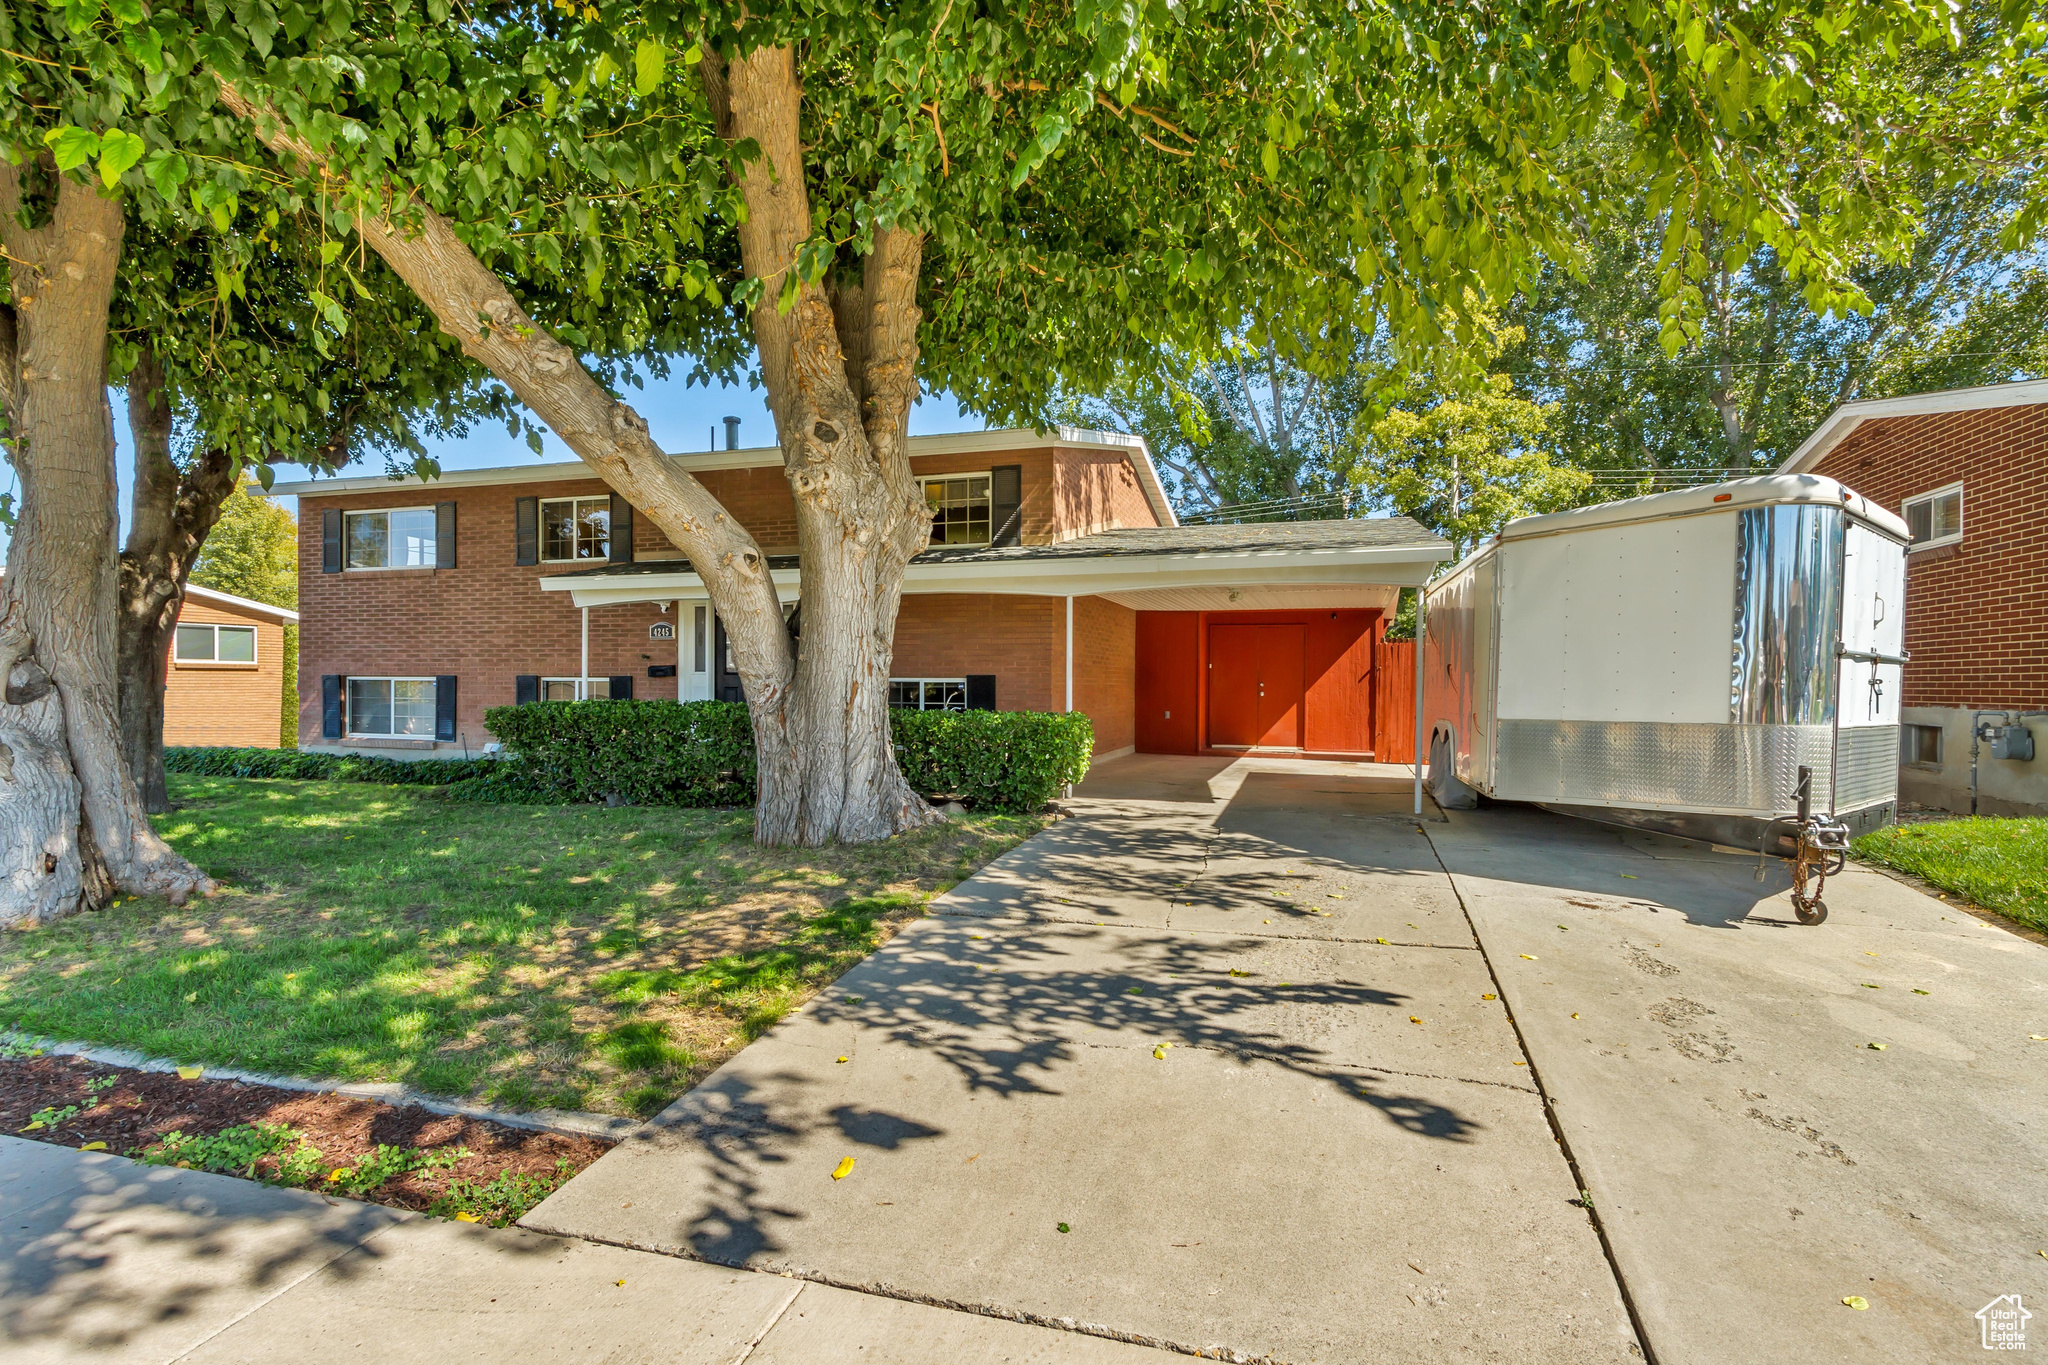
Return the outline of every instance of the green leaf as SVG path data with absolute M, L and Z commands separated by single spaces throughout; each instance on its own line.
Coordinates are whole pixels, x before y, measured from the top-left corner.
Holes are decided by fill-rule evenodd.
M 108 0 L 107 11 L 119 25 L 131 25 L 144 23 L 145 13 L 140 0 Z
M 149 154 L 144 163 L 145 172 L 160 196 L 169 199 L 174 198 L 177 190 L 189 176 L 189 168 L 183 156 L 168 149 L 160 149 Z
M 75 169 L 99 154 L 101 147 L 101 137 L 89 131 L 69 125 L 61 125 L 45 134 L 44 141 L 53 151 L 57 168 L 60 172 Z
M 637 45 L 634 58 L 636 92 L 643 96 L 650 94 L 659 85 L 666 62 L 666 50 L 662 45 L 651 40 L 643 40 Z
M 344 249 L 344 245 L 341 241 L 329 238 L 320 244 L 320 258 L 323 265 L 333 263 L 340 255 Z
M 101 180 L 108 188 L 114 187 L 125 172 L 139 162 L 147 149 L 146 144 L 140 136 L 121 129 L 111 129 L 102 138 L 98 167 Z
M 1278 146 L 1275 142 L 1268 140 L 1261 145 L 1261 164 L 1269 180 L 1277 179 L 1279 170 Z

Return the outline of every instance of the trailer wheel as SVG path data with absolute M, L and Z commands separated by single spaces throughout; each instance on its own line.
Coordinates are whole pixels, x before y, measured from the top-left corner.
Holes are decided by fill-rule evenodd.
M 1823 900 L 1816 898 L 1809 903 L 1803 904 L 1795 900 L 1794 905 L 1795 914 L 1800 923 L 1807 926 L 1816 926 L 1823 923 L 1827 919 L 1828 910 Z

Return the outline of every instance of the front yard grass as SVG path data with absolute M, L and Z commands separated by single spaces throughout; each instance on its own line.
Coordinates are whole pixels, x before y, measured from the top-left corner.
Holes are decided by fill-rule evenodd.
M 768 850 L 753 845 L 749 810 L 493 806 L 447 802 L 426 789 L 362 784 L 171 776 L 174 811 L 157 822 L 167 839 L 224 885 L 222 895 L 181 908 L 139 898 L 37 930 L 0 936 L 0 1024 L 25 1032 L 252 1070 L 355 1081 L 401 1081 L 424 1091 L 517 1109 L 556 1107 L 651 1114 L 877 947 L 936 894 L 1045 825 L 1044 817 L 968 816 L 878 845 Z
M 1852 852 L 1860 859 L 1896 868 L 2035 929 L 2048 932 L 2048 819 L 1978 817 L 1889 826 L 1855 841 Z

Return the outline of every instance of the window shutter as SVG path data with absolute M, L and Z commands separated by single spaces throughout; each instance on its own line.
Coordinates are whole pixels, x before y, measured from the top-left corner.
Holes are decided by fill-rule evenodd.
M 996 711 L 996 675 L 968 675 L 966 679 L 967 689 L 967 709 Z
M 516 500 L 516 513 L 515 564 L 521 566 L 530 566 L 539 564 L 539 517 L 537 497 L 524 497 Z
M 991 471 L 991 543 L 995 546 L 1013 546 L 1021 543 L 1021 465 L 995 466 Z
M 458 679 L 456 675 L 437 675 L 436 680 L 436 739 L 440 741 L 454 741 L 457 736 L 457 693 Z
M 524 705 L 536 703 L 540 700 L 540 675 L 515 675 L 515 705 Z
M 630 675 L 610 675 L 609 680 L 610 698 L 614 700 L 632 699 L 634 678 Z
M 626 499 L 615 493 L 610 496 L 609 522 L 608 561 L 615 564 L 630 564 L 634 557 L 634 527 L 633 508 Z
M 453 500 L 436 503 L 436 540 L 435 567 L 443 569 L 456 567 L 457 561 L 456 532 L 456 504 Z
M 343 530 L 342 512 L 338 509 L 327 509 L 322 511 L 322 572 L 327 573 L 340 573 L 343 566 L 342 534 Z
M 343 695 L 343 675 L 323 675 L 322 680 L 322 734 L 323 738 L 338 739 L 343 736 L 344 728 Z

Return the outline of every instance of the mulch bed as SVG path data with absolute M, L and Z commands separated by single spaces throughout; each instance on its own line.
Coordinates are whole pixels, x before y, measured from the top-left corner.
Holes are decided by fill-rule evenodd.
M 614 1145 L 608 1140 L 535 1131 L 355 1097 L 288 1090 L 227 1080 L 184 1080 L 173 1074 L 108 1066 L 73 1056 L 0 1060 L 0 1132 L 76 1148 L 103 1141 L 106 1151 L 127 1156 L 176 1131 L 192 1138 L 258 1122 L 290 1126 L 320 1151 L 324 1167 L 348 1167 L 371 1155 L 379 1145 L 424 1150 L 467 1148 L 469 1154 L 451 1166 L 402 1174 L 357 1197 L 400 1208 L 425 1210 L 457 1179 L 490 1181 L 505 1173 L 537 1177 L 553 1185 L 588 1166 Z M 75 1106 L 82 1111 L 53 1127 L 22 1133 L 38 1111 Z M 93 1092 L 87 1082 L 115 1076 L 114 1085 Z

